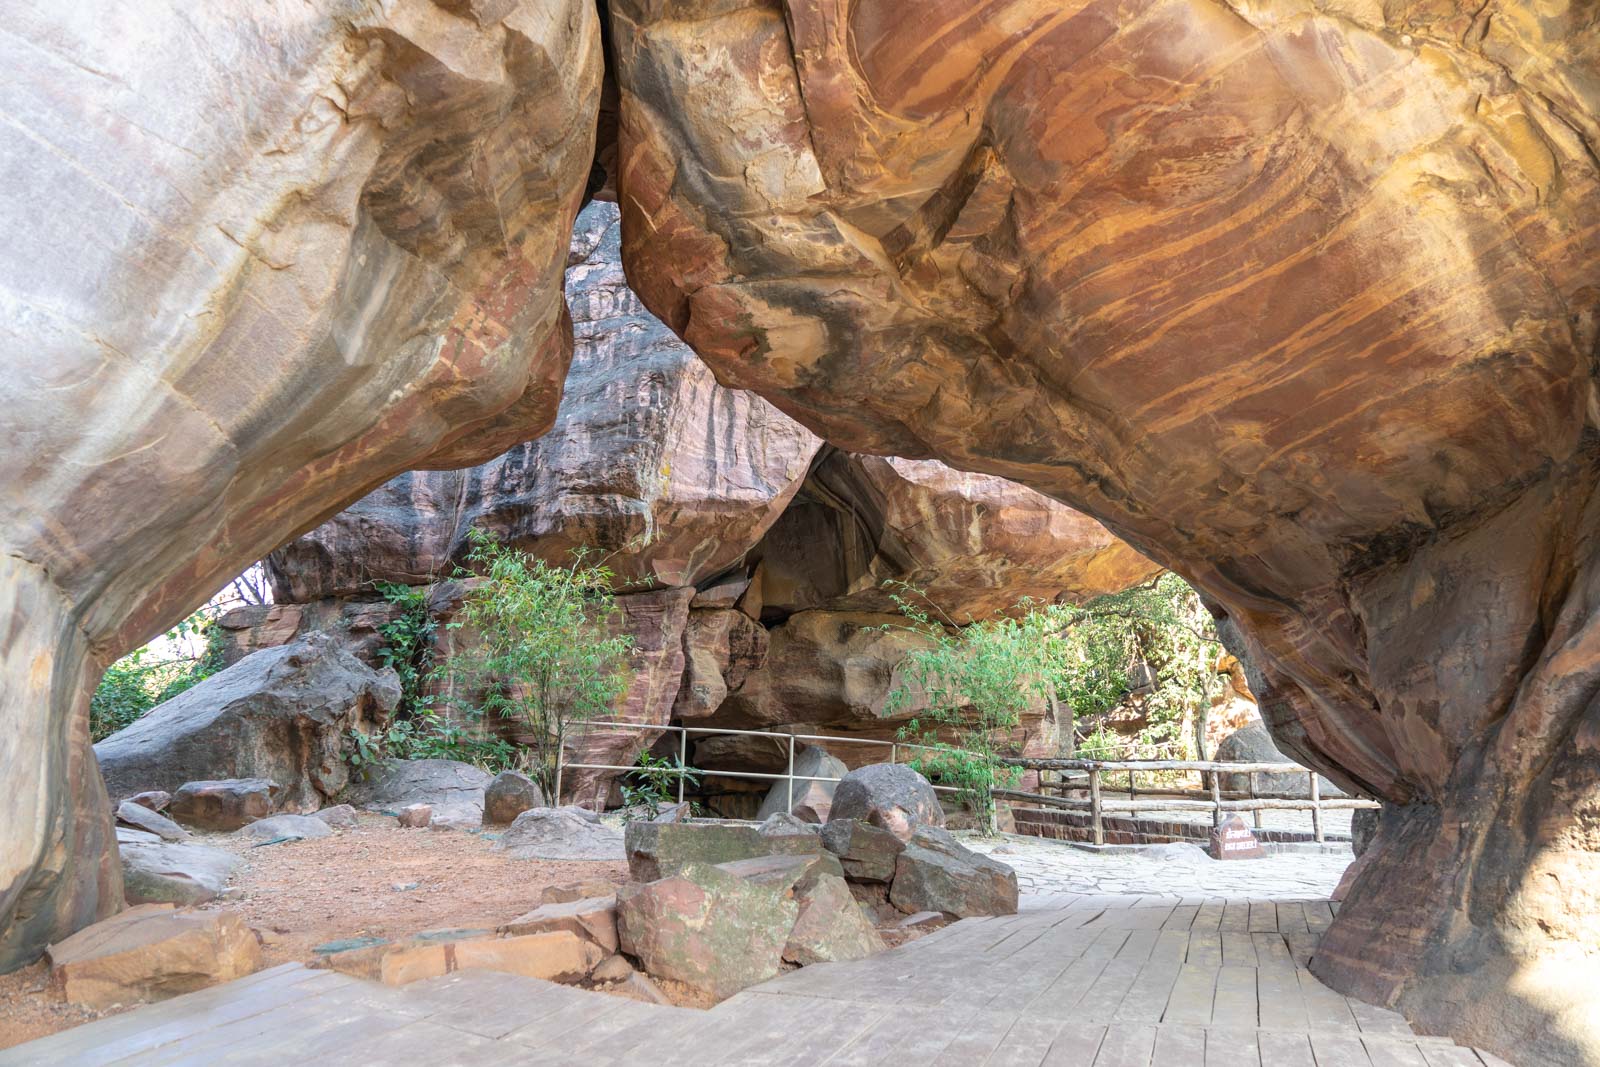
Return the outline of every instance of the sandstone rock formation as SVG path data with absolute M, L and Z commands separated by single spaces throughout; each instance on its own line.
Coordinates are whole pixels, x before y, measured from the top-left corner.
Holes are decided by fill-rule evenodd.
M 177 912 L 168 905 L 140 905 L 50 946 L 51 980 L 67 1002 L 98 1008 L 158 1001 L 249 975 L 261 966 L 262 956 L 258 937 L 235 914 L 224 912 Z
M 463 762 L 443 759 L 393 760 L 370 766 L 366 777 L 351 784 L 347 794 L 352 804 L 367 810 L 397 811 L 410 805 L 425 804 L 430 807 L 430 822 L 461 829 L 477 829 L 482 825 L 485 790 L 493 778 L 480 768 Z
M 248 563 L 403 469 L 472 464 L 542 431 L 553 417 L 570 343 L 559 278 L 591 165 L 601 77 L 599 26 L 592 4 L 575 0 L 455 6 L 412 0 L 363 7 L 91 2 L 69 6 L 32 5 L 7 12 L 0 157 L 17 162 L 0 192 L 0 218 L 9 237 L 0 256 L 1 431 L 10 459 L 0 487 L 0 622 L 7 634 L 0 701 L 0 786 L 10 813 L 0 845 L 0 970 L 7 970 L 121 904 L 108 807 L 88 744 L 86 702 L 102 666 L 173 624 Z
M 314 811 L 345 788 L 350 774 L 344 755 L 349 730 L 369 731 L 384 724 L 400 699 L 400 687 L 392 671 L 374 672 L 327 634 L 313 632 L 291 644 L 251 656 L 158 706 L 147 715 L 95 745 L 95 752 L 110 795 L 117 798 L 150 789 L 175 791 L 186 782 L 208 779 L 265 778 L 283 787 L 276 806 L 289 811 Z
M 622 276 L 617 206 L 596 200 L 583 210 L 572 237 L 566 285 L 575 338 L 573 358 L 554 425 L 547 433 L 474 468 L 403 474 L 267 558 L 276 601 L 295 603 L 372 594 L 375 580 L 420 585 L 449 576 L 465 557 L 468 528 L 483 528 L 552 562 L 565 563 L 574 548 L 585 547 L 605 555 L 621 579 L 665 586 L 690 586 L 732 565 L 770 527 L 798 488 L 821 441 L 754 394 L 722 388 L 689 347 L 643 308 Z
M 573 239 L 566 294 L 575 319 L 577 348 L 554 431 L 474 469 L 403 475 L 269 557 L 278 605 L 240 609 L 224 620 L 230 656 L 322 628 L 370 660 L 379 649 L 379 629 L 397 610 L 376 597 L 375 582 L 425 583 L 452 572 L 462 559 L 468 529 L 483 527 L 553 562 L 581 543 L 611 553 L 608 562 L 624 580 L 621 620 L 635 643 L 630 687 L 617 716 L 626 722 L 746 728 L 793 724 L 887 741 L 918 707 L 890 719 L 882 714 L 898 662 L 917 639 L 880 629 L 898 618 L 880 584 L 891 578 L 918 584 L 955 618 L 983 617 L 1027 597 L 1047 601 L 1117 590 L 1154 572 L 1156 566 L 1086 516 L 1022 486 L 941 466 L 851 454 L 827 447 L 764 400 L 720 386 L 691 351 L 643 309 L 621 277 L 618 208 L 599 201 L 585 208 Z M 593 729 L 576 736 L 569 758 L 575 763 L 627 766 L 657 738 L 649 732 Z M 603 803 L 617 772 L 578 769 L 563 780 L 563 800 Z M 1017 732 L 1018 751 L 1053 751 L 1055 725 L 1041 705 Z M 429 608 L 442 622 L 456 610 L 460 582 L 434 583 Z M 840 745 L 837 755 L 853 765 L 884 759 L 887 749 Z M 517 724 L 490 724 L 513 740 Z M 728 769 L 768 770 L 735 760 Z M 471 636 L 444 634 L 447 645 Z
M 1599 39 L 1584 6 L 1341 5 L 933 3 L 912 19 L 884 0 L 761 5 L 611 3 L 626 261 L 641 296 L 731 384 L 757 389 L 833 443 L 1012 477 L 1083 509 L 1194 582 L 1240 626 L 1270 683 L 1256 693 L 1286 752 L 1389 804 L 1379 842 L 1313 963 L 1337 987 L 1403 1006 L 1415 1019 L 1517 1057 L 1564 1064 L 1600 1057 L 1600 1026 L 1578 992 L 1600 981 L 1600 898 L 1564 888 L 1600 882 L 1592 813 L 1600 798 L 1600 709 L 1593 705 L 1597 505 L 1592 372 L 1600 330 Z

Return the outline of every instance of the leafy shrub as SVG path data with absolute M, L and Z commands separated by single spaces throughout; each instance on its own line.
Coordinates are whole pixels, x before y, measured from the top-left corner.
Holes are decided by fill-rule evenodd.
M 221 670 L 221 636 L 207 610 L 202 608 L 175 626 L 159 639 L 119 659 L 106 670 L 90 700 L 91 740 L 98 741 L 129 726 L 157 706 L 183 692 Z M 187 653 L 196 641 L 200 642 L 199 654 Z

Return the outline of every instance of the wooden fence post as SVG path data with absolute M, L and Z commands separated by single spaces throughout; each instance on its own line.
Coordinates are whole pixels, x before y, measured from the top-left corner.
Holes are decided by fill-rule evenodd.
M 1212 801 L 1213 828 L 1219 827 L 1222 820 L 1221 797 L 1221 783 L 1222 777 L 1221 773 L 1213 770 L 1210 774 Z
M 1310 796 L 1313 803 L 1312 814 L 1314 837 L 1317 844 L 1324 844 L 1325 840 L 1322 818 L 1319 778 L 1313 770 L 1309 773 L 1310 783 Z
M 1101 805 L 1101 788 L 1098 768 L 1090 768 L 1089 773 L 1093 843 L 1099 847 L 1105 844 Z
M 1257 772 L 1250 772 L 1249 777 L 1249 790 L 1251 799 L 1257 799 L 1258 783 Z M 1263 825 L 1263 818 L 1261 809 L 1256 809 L 1253 814 L 1254 818 L 1254 825 L 1257 830 L 1261 829 Z

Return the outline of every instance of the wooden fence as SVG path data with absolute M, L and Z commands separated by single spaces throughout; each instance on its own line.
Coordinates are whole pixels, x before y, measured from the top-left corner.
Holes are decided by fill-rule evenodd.
M 1090 812 L 1093 844 L 1105 844 L 1103 814 L 1190 810 L 1209 810 L 1215 827 L 1227 812 L 1253 812 L 1257 828 L 1261 827 L 1261 812 L 1269 810 L 1310 810 L 1316 843 L 1325 843 L 1324 810 L 1378 808 L 1376 801 L 1354 798 L 1322 798 L 1317 774 L 1293 763 L 1238 763 L 1188 760 L 1110 761 L 1057 758 L 1009 758 L 1002 761 L 1011 766 L 1040 772 L 1042 791 L 1046 786 L 1044 774 L 1054 771 L 1063 777 L 1057 787 L 1060 792 L 1087 787 L 1087 798 L 999 789 L 992 790 L 997 798 L 1026 801 L 1045 806 Z M 1146 799 L 1140 799 L 1136 776 L 1140 772 L 1199 773 L 1202 789 L 1157 786 L 1143 790 Z M 1306 794 L 1260 793 L 1257 789 L 1260 774 L 1304 774 L 1309 780 Z M 1128 800 L 1107 798 L 1108 776 L 1126 774 Z M 1223 790 L 1222 783 L 1227 775 L 1246 775 L 1248 790 Z M 1074 779 L 1065 779 L 1067 773 L 1075 773 Z

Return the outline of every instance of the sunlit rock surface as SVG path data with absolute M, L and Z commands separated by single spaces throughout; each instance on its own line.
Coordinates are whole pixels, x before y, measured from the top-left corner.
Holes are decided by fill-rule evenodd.
M 420 0 L 229 3 L 24 3 L 8 5 L 0 51 L 0 171 L 0 345 L 0 435 L 9 462 L 0 478 L 0 623 L 5 633 L 6 683 L 0 687 L 0 790 L 8 799 L 0 850 L 0 971 L 116 907 L 121 897 L 106 799 L 87 749 L 85 702 L 101 666 L 176 621 L 245 565 L 404 468 L 477 462 L 549 427 L 571 346 L 560 287 L 570 228 L 589 175 L 601 76 L 599 26 L 591 4 L 565 0 L 454 7 Z
M 1402 1005 L 1416 1020 L 1521 1060 L 1566 1064 L 1600 1059 L 1600 1021 L 1586 992 L 1600 983 L 1600 712 L 1599 638 L 1594 367 L 1600 307 L 1600 41 L 1592 5 L 933 1 L 911 18 L 889 0 L 805 0 L 783 4 L 612 2 L 626 265 L 644 302 L 698 349 L 726 383 L 755 389 L 840 448 L 938 460 L 1024 482 L 1080 508 L 1196 582 L 1241 625 L 1271 683 L 1257 694 L 1285 750 L 1389 804 L 1375 850 L 1313 965 L 1337 987 Z

